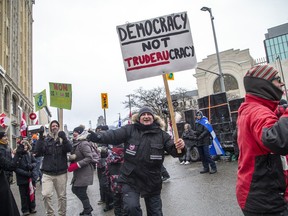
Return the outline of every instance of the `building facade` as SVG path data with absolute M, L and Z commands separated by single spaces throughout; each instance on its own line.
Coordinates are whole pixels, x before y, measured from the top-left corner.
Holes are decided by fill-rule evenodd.
M 278 59 L 283 60 L 288 59 L 288 23 L 274 27 L 270 28 L 266 31 L 269 31 L 265 35 L 264 45 L 266 54 L 266 58 L 268 63 L 272 63 L 276 61 Z
M 0 113 L 4 113 L 10 120 L 10 125 L 6 128 L 0 128 L 0 130 L 6 130 L 10 139 L 10 143 L 12 147 L 16 147 L 16 139 L 20 134 L 20 125 L 22 112 L 26 119 L 27 124 L 31 122 L 29 119 L 29 115 L 33 110 L 33 86 L 32 79 L 33 81 L 32 66 L 32 27 L 33 21 L 32 12 L 34 0 L 0 0 L 0 72 Z

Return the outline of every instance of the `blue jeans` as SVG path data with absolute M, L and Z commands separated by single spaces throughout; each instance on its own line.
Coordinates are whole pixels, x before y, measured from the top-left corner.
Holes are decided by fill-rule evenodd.
M 211 169 L 216 170 L 217 170 L 216 164 L 214 160 L 211 157 L 209 150 L 209 145 L 204 145 L 202 146 L 197 146 L 201 159 L 203 167 L 204 167 L 204 170 L 209 171 L 209 164 L 211 168 Z

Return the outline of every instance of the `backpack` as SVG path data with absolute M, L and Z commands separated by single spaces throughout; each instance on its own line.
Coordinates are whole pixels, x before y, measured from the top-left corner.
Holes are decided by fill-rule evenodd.
M 97 146 L 94 145 L 97 145 L 91 142 L 89 142 L 89 145 L 91 149 L 92 155 L 92 162 L 95 166 L 97 162 L 98 163 L 100 159 L 100 154 L 97 149 Z
M 97 149 L 97 146 L 94 145 L 97 145 L 91 142 L 88 142 L 88 144 L 90 147 L 92 154 L 92 162 L 90 162 L 94 165 L 96 165 L 96 163 L 98 163 L 100 159 L 100 154 Z M 81 148 L 80 150 L 81 154 L 82 154 Z M 79 146 L 80 148 L 80 145 Z

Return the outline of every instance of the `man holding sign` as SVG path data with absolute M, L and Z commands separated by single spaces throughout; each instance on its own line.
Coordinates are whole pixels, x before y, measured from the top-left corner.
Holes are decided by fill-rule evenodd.
M 164 153 L 165 151 L 174 157 L 182 157 L 186 152 L 185 144 L 183 140 L 179 139 L 174 143 L 169 134 L 163 130 L 165 125 L 164 121 L 158 116 L 157 117 L 149 107 L 144 107 L 139 110 L 140 111 L 132 116 L 132 120 L 133 124 L 126 125 L 118 129 L 95 133 L 91 131 L 87 139 L 94 142 L 108 144 L 117 145 L 124 142 L 124 162 L 121 168 L 121 173 L 118 182 L 123 183 L 123 196 L 124 208 L 128 215 L 138 216 L 142 216 L 142 210 L 140 204 L 140 197 L 143 197 L 145 200 L 147 215 L 159 216 L 163 216 L 162 209 L 161 192 L 162 186 L 161 169 L 164 159 Z M 181 150 L 179 154 L 177 150 Z

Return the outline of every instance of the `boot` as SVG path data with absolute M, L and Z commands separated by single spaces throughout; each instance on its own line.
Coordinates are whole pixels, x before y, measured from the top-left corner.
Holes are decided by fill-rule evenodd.
M 91 207 L 89 199 L 87 199 L 83 201 L 82 202 L 84 210 L 78 215 L 85 216 L 91 215 L 91 213 L 93 210 L 92 205 Z

